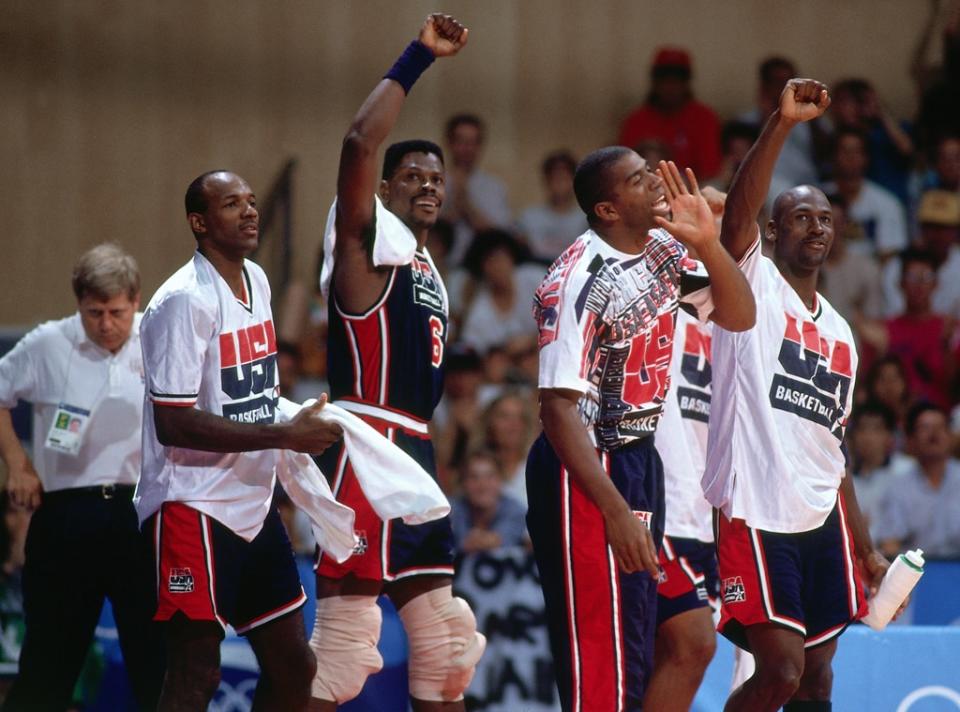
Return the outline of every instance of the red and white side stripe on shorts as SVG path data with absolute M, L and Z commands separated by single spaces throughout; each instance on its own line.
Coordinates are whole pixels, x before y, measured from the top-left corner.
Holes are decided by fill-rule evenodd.
M 774 607 L 771 581 L 761 539 L 758 531 L 752 528 L 748 528 L 750 541 L 757 569 L 758 579 L 765 614 L 770 621 L 778 623 L 786 627 L 798 631 L 801 635 L 806 636 L 806 628 L 804 623 L 786 615 L 778 614 Z
M 305 603 L 307 598 L 305 593 L 301 585 L 300 593 L 294 600 L 260 616 L 257 617 L 247 623 L 239 625 L 235 628 L 237 634 L 244 634 L 256 628 L 272 621 L 294 611 Z
M 197 596 L 186 599 L 171 606 L 171 594 L 162 590 L 164 565 L 169 562 L 164 559 L 163 536 L 165 525 L 166 506 L 162 506 L 157 515 L 154 527 L 154 537 L 158 606 L 158 613 L 166 607 L 181 610 L 190 618 L 200 620 L 215 620 L 225 631 L 228 623 L 218 612 L 216 602 L 216 579 L 212 541 L 212 532 L 210 519 L 207 515 L 183 506 L 187 512 L 183 521 L 178 522 L 179 526 L 196 515 L 197 529 L 202 556 L 202 563 L 207 595 L 201 599 Z M 183 562 L 172 562 L 196 564 L 189 555 L 185 553 Z
M 842 493 L 838 493 L 838 501 L 837 505 L 841 531 L 843 551 L 844 573 L 847 590 L 847 600 L 850 620 L 856 619 L 859 608 L 859 599 L 858 594 L 860 583 L 856 573 L 851 534 L 848 526 L 844 499 Z M 805 647 L 811 647 L 823 643 L 840 634 L 848 624 L 844 622 L 825 631 L 816 636 L 805 641 Z
M 662 542 L 662 550 L 667 561 L 676 561 L 695 589 L 704 582 L 705 578 L 704 573 L 697 573 L 689 563 L 685 556 L 677 556 L 669 536 L 664 535 Z
M 596 507 L 575 483 L 566 468 L 561 468 L 561 496 L 562 542 L 571 662 L 572 712 L 591 712 L 595 710 L 624 710 L 626 706 L 626 664 L 621 617 L 622 602 L 618 567 L 607 541 L 602 516 Z M 609 455 L 601 453 L 602 465 L 609 475 Z M 589 707 L 585 706 L 584 699 L 589 700 Z

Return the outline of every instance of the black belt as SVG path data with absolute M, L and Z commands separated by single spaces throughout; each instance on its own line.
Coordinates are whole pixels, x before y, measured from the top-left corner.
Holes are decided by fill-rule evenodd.
M 42 493 L 42 500 L 49 502 L 66 501 L 74 499 L 89 498 L 93 497 L 105 500 L 114 499 L 132 500 L 135 489 L 135 485 L 115 484 L 108 484 L 86 487 L 70 488 Z

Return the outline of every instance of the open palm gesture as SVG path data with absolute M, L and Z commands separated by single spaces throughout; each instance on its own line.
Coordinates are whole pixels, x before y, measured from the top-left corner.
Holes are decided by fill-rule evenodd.
M 694 173 L 689 167 L 685 170 L 690 186 L 689 189 L 675 163 L 671 161 L 660 161 L 657 171 L 665 186 L 666 194 L 671 210 L 671 221 L 659 216 L 655 217 L 656 223 L 686 245 L 696 250 L 700 246 L 717 239 L 718 231 L 714 214 L 701 192 Z

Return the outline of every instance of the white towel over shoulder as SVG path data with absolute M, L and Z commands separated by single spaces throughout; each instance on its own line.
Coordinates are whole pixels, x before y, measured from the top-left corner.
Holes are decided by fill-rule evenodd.
M 343 430 L 345 447 L 360 486 L 374 511 L 383 520 L 401 518 L 407 524 L 416 525 L 441 518 L 450 513 L 450 505 L 434 479 L 410 456 L 358 417 L 335 404 L 328 403 L 318 412 L 318 417 L 339 424 Z M 281 397 L 278 409 L 281 418 L 287 420 L 292 418 L 300 409 L 313 403 L 312 398 L 301 406 Z M 311 458 L 304 455 L 318 474 L 318 469 Z
M 375 233 L 372 258 L 374 266 L 399 266 L 409 264 L 412 260 L 417 247 L 416 238 L 406 225 L 383 205 L 379 197 L 374 195 L 375 211 L 374 217 Z M 335 224 L 337 203 L 335 199 L 329 211 L 324 232 L 324 258 L 320 278 L 321 293 L 327 299 L 334 266 L 334 254 L 336 239 L 336 229 Z

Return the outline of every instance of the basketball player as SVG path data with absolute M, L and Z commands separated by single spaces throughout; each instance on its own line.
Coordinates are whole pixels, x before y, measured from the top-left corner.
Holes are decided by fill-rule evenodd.
M 716 649 L 713 610 L 719 606 L 719 583 L 712 529 L 712 508 L 703 496 L 700 484 L 704 468 L 710 407 L 712 373 L 710 351 L 713 322 L 701 322 L 682 305 L 677 312 L 670 373 L 670 389 L 666 397 L 656 440 L 657 451 L 663 462 L 666 515 L 663 541 L 659 551 L 660 575 L 658 584 L 657 621 L 653 673 L 644 701 L 646 709 L 688 711 Z M 725 195 L 711 188 L 704 188 L 703 194 L 718 222 L 722 214 Z
M 399 445 L 435 476 L 435 462 L 427 426 L 441 394 L 448 307 L 445 287 L 425 247 L 429 229 L 436 221 L 444 200 L 444 167 L 441 149 L 427 141 L 406 141 L 387 148 L 380 182 L 377 178 L 377 151 L 394 126 L 411 86 L 436 58 L 454 55 L 467 43 L 467 29 L 449 15 L 428 16 L 418 35 L 361 106 L 345 138 L 340 162 L 334 222 L 335 242 L 329 302 L 329 377 L 332 397 Z M 311 709 L 328 710 L 358 695 L 368 675 L 383 667 L 376 647 L 382 620 L 376 597 L 385 590 L 398 610 L 409 640 L 409 688 L 414 710 L 463 710 L 463 695 L 485 645 L 467 603 L 452 596 L 453 542 L 449 517 L 412 527 L 399 520 L 381 521 L 363 495 L 344 450 L 331 449 L 320 467 L 332 477 L 336 498 L 355 510 L 359 544 L 354 555 L 341 565 L 321 551 L 317 563 L 317 618 L 311 643 L 318 662 Z
M 301 607 L 306 602 L 290 546 L 273 499 L 278 448 L 318 454 L 340 437 L 340 428 L 315 417 L 325 399 L 299 413 L 291 423 L 275 424 L 275 411 L 279 394 L 276 365 L 276 343 L 266 274 L 246 258 L 258 245 L 259 226 L 255 195 L 243 178 L 223 170 L 199 175 L 189 186 L 185 198 L 187 218 L 198 244 L 195 256 L 164 283 L 151 300 L 142 321 L 141 338 L 147 394 L 144 420 L 142 472 L 135 499 L 144 535 L 150 538 L 158 578 L 156 620 L 165 621 L 168 663 L 159 709 L 174 711 L 205 710 L 219 685 L 220 643 L 228 623 L 248 638 L 259 663 L 260 675 L 254 698 L 254 708 L 301 710 L 307 707 L 316 662 L 306 642 Z
M 560 704 L 565 711 L 639 710 L 651 675 L 656 614 L 657 552 L 664 524 L 663 470 L 652 441 L 668 386 L 675 314 L 680 300 L 690 305 L 702 321 L 709 318 L 734 330 L 752 326 L 755 306 L 744 276 L 718 242 L 715 221 L 690 172 L 693 193 L 687 189 L 675 166 L 662 163 L 659 174 L 651 171 L 642 157 L 624 147 L 608 147 L 591 153 L 579 164 L 574 181 L 576 197 L 591 226 L 553 264 L 536 294 L 534 309 L 539 329 L 540 365 L 540 413 L 544 432 L 533 446 L 527 462 L 528 524 L 544 592 Z M 696 249 L 703 264 L 694 262 L 674 235 Z
M 778 105 L 735 177 L 727 201 L 720 240 L 741 263 L 759 304 L 755 328 L 737 334 L 717 327 L 713 340 L 714 383 L 704 493 L 718 512 L 716 532 L 722 595 L 721 632 L 756 657 L 756 672 L 730 696 L 726 710 L 775 710 L 783 706 L 788 712 L 829 710 L 832 679 L 831 663 L 840 633 L 866 611 L 856 563 L 876 586 L 888 564 L 873 548 L 860 516 L 850 479 L 844 477 L 843 437 L 852 402 L 857 355 L 850 327 L 816 291 L 818 273 L 834 238 L 830 204 L 818 188 L 800 185 L 777 196 L 763 236 L 773 245 L 773 261 L 762 256 L 756 220 L 764 204 L 775 163 L 792 126 L 821 116 L 830 102 L 825 86 L 813 80 L 793 79 L 785 86 Z

